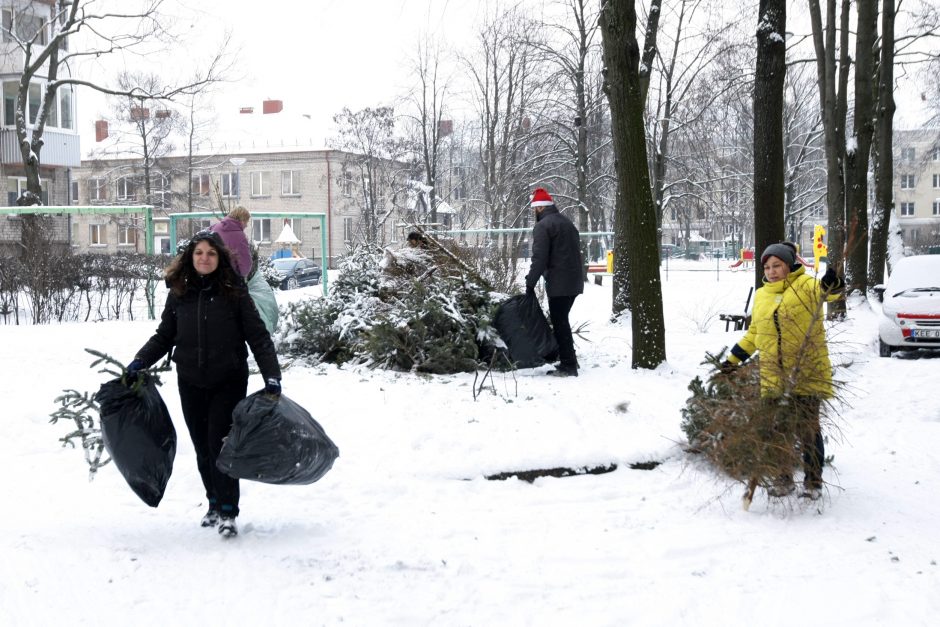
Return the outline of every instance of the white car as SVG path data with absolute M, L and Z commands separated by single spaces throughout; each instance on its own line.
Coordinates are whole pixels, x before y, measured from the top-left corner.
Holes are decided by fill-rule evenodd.
M 879 355 L 890 358 L 892 351 L 922 348 L 940 348 L 940 255 L 918 255 L 903 258 L 892 267 L 892 272 L 885 284 L 872 287 L 883 302 L 882 315 L 879 324 Z

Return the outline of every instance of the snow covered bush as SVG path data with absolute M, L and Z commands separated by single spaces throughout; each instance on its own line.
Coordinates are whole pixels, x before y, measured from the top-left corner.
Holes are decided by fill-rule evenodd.
M 450 253 L 439 249 L 408 248 L 381 252 L 361 247 L 342 259 L 340 276 L 332 283 L 329 297 L 292 303 L 285 311 L 285 320 L 277 339 L 279 351 L 295 356 L 337 363 L 352 361 L 395 370 L 434 373 L 448 373 L 474 370 L 480 362 L 480 355 L 491 353 L 499 340 L 490 323 L 494 311 L 505 295 L 490 292 L 479 277 Z

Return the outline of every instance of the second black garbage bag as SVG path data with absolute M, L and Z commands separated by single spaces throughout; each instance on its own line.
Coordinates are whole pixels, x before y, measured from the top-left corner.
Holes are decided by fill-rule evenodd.
M 507 346 L 509 359 L 519 368 L 529 368 L 536 367 L 555 360 L 558 354 L 558 345 L 551 328 L 535 295 L 516 295 L 503 302 L 494 317 L 493 323 L 501 338 Z
M 233 426 L 225 441 L 217 462 L 218 469 L 233 477 L 273 484 L 310 484 L 320 479 L 329 471 L 339 454 L 339 449 L 327 435 L 321 425 L 301 406 L 284 395 L 274 396 L 259 391 L 240 401 L 233 412 Z

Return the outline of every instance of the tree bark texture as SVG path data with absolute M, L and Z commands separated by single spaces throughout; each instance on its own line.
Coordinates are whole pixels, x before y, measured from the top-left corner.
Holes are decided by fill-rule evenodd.
M 633 368 L 655 368 L 665 360 L 665 339 L 655 206 L 651 195 L 643 118 L 644 104 L 639 73 L 639 49 L 636 37 L 636 11 L 632 0 L 608 0 L 601 6 L 600 23 L 603 40 L 605 75 L 605 88 L 610 104 L 612 133 L 618 189 L 617 215 L 615 219 L 614 314 L 620 313 L 626 309 L 624 295 L 625 287 L 629 285 L 633 343 L 632 364 Z
M 769 245 L 783 240 L 785 231 L 784 210 L 785 205 L 784 188 L 784 174 L 783 111 L 784 105 L 786 1 L 782 0 L 760 0 L 759 21 L 757 32 L 757 51 L 754 96 L 754 205 L 755 251 L 757 256 Z M 757 286 L 762 285 L 763 271 L 762 266 L 759 262 L 755 264 L 755 281 Z
M 872 218 L 870 255 L 868 273 L 868 286 L 875 285 L 883 282 L 887 254 L 890 218 L 894 210 L 893 193 L 893 119 L 896 107 L 893 96 L 894 76 L 893 68 L 894 60 L 894 30 L 895 4 L 894 0 L 882 0 L 882 15 L 881 52 L 878 79 L 878 104 L 876 122 L 875 159 L 875 205 Z
M 869 241 L 868 198 L 868 181 L 869 161 L 874 131 L 874 102 L 872 85 L 875 69 L 874 46 L 876 41 L 878 8 L 875 0 L 857 0 L 858 22 L 856 34 L 855 77 L 854 139 L 852 149 L 846 150 L 846 212 L 848 227 L 846 258 L 846 274 L 847 294 L 866 291 Z

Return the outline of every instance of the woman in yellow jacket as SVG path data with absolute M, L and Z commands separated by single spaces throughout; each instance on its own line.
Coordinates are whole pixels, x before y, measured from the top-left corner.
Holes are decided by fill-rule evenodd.
M 804 442 L 803 449 L 805 497 L 817 498 L 822 486 L 822 468 L 825 455 L 819 420 L 820 402 L 833 396 L 832 372 L 823 323 L 823 300 L 835 298 L 830 295 L 842 287 L 843 282 L 830 267 L 819 281 L 806 274 L 804 267 L 796 261 L 796 247 L 790 243 L 768 245 L 761 257 L 765 275 L 763 286 L 756 291 L 751 323 L 745 336 L 733 347 L 729 359 L 721 366 L 725 373 L 760 351 L 761 397 L 776 402 L 783 400 L 792 403 L 795 411 L 800 412 L 810 427 L 813 443 Z M 782 477 L 775 497 L 793 492 L 792 476 Z

